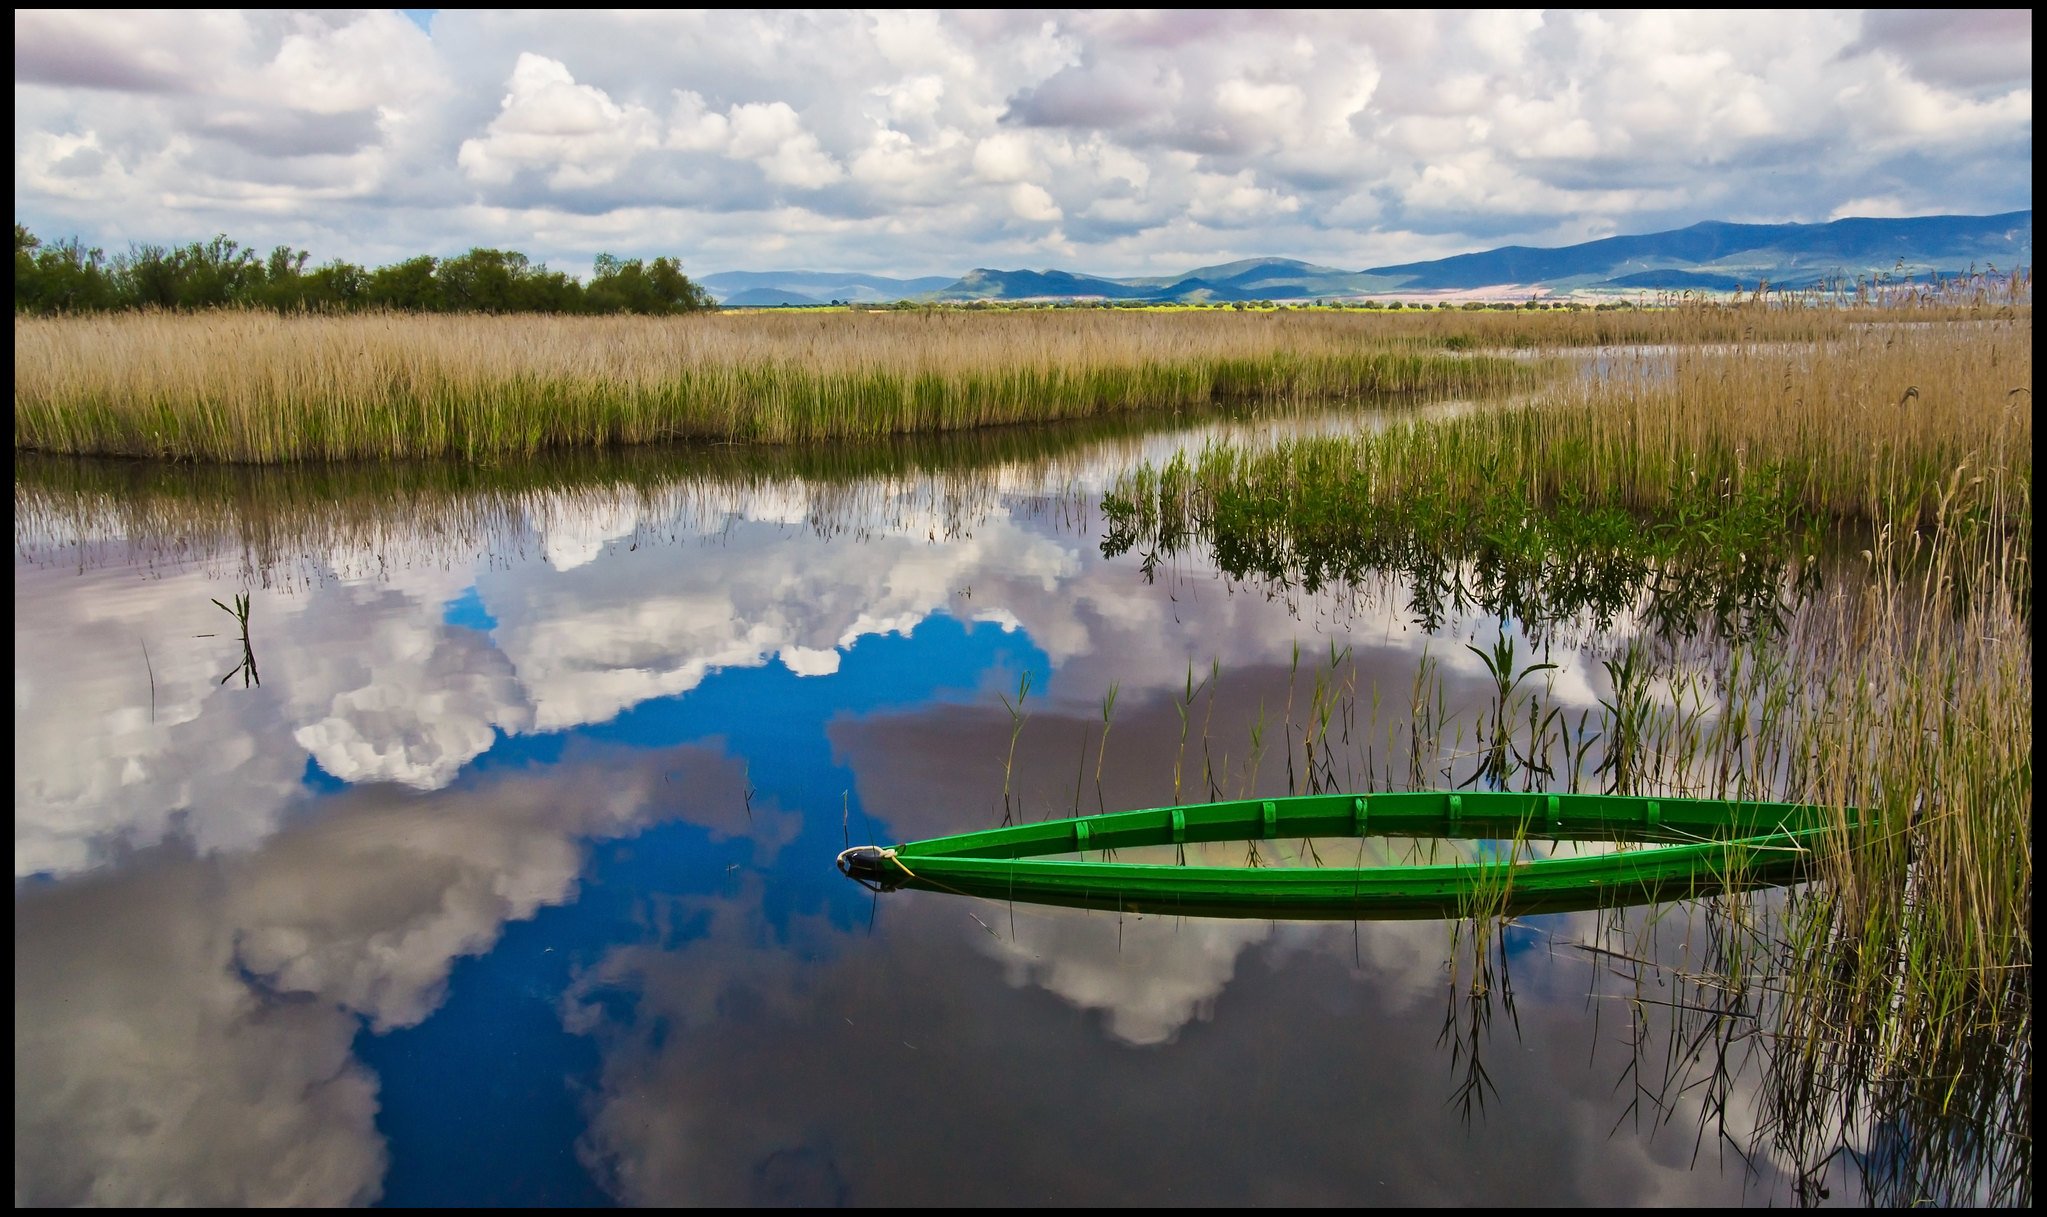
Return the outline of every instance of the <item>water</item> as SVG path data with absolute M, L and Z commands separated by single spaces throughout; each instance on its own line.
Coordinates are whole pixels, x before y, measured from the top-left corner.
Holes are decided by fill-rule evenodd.
M 1329 780 L 1361 789 L 1406 760 L 1409 697 L 1426 647 L 1453 715 L 1485 705 L 1490 679 L 1474 654 L 1517 625 L 1473 612 L 1421 630 L 1396 586 L 1307 594 L 1231 584 L 1192 550 L 1145 575 L 1139 554 L 1102 555 L 1098 491 L 1133 459 L 1197 445 L 1222 425 L 1267 435 L 1332 425 L 1326 416 L 1020 438 L 841 463 L 814 454 L 585 457 L 533 473 L 236 474 L 51 464 L 22 473 L 16 496 L 16 1199 L 21 1204 L 1697 1204 L 1791 1202 L 1794 1165 L 1751 1132 L 1766 1097 L 1742 1025 L 1686 1022 L 1679 968 L 1713 931 L 1711 908 L 1527 917 L 1480 943 L 1455 922 L 1288 924 L 1123 917 L 859 889 L 831 864 L 847 842 L 907 840 L 1029 818 L 1289 789 L 1320 672 L 1351 695 L 1323 742 Z M 1554 646 L 1544 694 L 1574 712 L 1609 692 L 1596 660 L 1639 626 L 1627 621 Z M 1844 1164 L 1821 1171 L 1837 1201 L 1857 1194 Z M 248 593 L 248 631 L 219 605 Z

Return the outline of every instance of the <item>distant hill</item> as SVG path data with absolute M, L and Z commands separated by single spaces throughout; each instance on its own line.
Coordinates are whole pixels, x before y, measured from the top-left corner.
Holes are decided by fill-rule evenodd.
M 1084 298 L 1157 302 L 1204 303 L 1353 297 L 1391 288 L 1392 282 L 1371 275 L 1281 258 L 1260 258 L 1197 268 L 1176 276 L 1118 279 L 1054 270 L 1041 271 L 977 269 L 944 288 L 936 298 L 950 300 L 1013 300 L 1055 298 Z
M 802 271 L 717 273 L 699 281 L 727 306 L 894 302 L 902 299 L 961 302 L 1087 299 L 1172 303 L 1333 300 L 1506 288 L 1575 291 L 1695 290 L 1720 292 L 1754 287 L 1762 280 L 1787 289 L 1881 273 L 1914 278 L 1996 267 L 2000 270 L 2032 266 L 2032 212 L 2025 210 L 1989 216 L 1944 215 L 1896 219 L 1850 218 L 1827 223 L 1765 225 L 1706 222 L 1660 233 L 1614 237 L 1557 248 L 1512 246 L 1432 260 L 1352 271 L 1278 257 L 1255 258 L 1196 268 L 1177 275 L 1117 279 L 1060 269 L 1016 270 L 977 268 L 956 279 L 912 278 Z
M 939 291 L 940 298 L 951 300 L 1011 300 L 1054 297 L 1063 298 L 1139 299 L 1152 297 L 1152 289 L 1122 281 L 1055 270 L 1037 271 L 1020 270 L 1008 271 L 982 268 L 973 270 Z
M 721 304 L 738 307 L 783 304 L 825 304 L 835 299 L 860 304 L 924 298 L 955 282 L 950 277 L 895 278 L 868 274 L 800 271 L 759 272 L 739 271 L 714 273 L 697 279 Z
M 721 305 L 728 307 L 764 307 L 817 306 L 829 303 L 828 299 L 820 299 L 774 288 L 760 288 L 756 287 L 734 292 L 720 300 Z
M 1464 290 L 1506 284 L 1541 286 L 1556 290 L 1595 287 L 1754 287 L 1761 278 L 1787 288 L 1881 272 L 1918 277 L 1933 272 L 1959 272 L 1991 262 L 2003 269 L 2031 264 L 2031 211 L 1988 216 L 1947 215 L 1896 219 L 1849 218 L 1822 224 L 1759 225 L 1706 222 L 1667 232 L 1609 238 L 1558 248 L 1507 247 L 1424 262 L 1379 267 L 1365 273 L 1394 280 L 1397 290 Z
M 1736 276 L 1674 269 L 1664 269 L 1636 272 L 1606 280 L 1599 286 L 1622 288 L 1721 291 L 1729 292 L 1757 286 L 1757 280 L 1751 279 L 1745 282 Z

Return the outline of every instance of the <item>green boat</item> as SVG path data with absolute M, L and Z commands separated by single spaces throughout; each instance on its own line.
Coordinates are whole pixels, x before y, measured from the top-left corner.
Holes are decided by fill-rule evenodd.
M 1094 815 L 1009 826 L 900 844 L 850 847 L 837 857 L 840 871 L 876 890 L 921 889 L 1007 901 L 1151 914 L 1284 919 L 1455 917 L 1478 909 L 1515 915 L 1646 903 L 1788 884 L 1805 878 L 1817 857 L 1857 822 L 1853 810 L 1767 801 L 1494 792 L 1420 792 L 1316 795 L 1232 801 Z M 1336 866 L 1224 866 L 1118 861 L 1114 852 L 1142 847 L 1239 840 L 1356 838 L 1368 837 L 1457 839 L 1505 844 L 1486 857 L 1444 864 Z M 1600 842 L 1615 846 L 1610 852 L 1522 861 L 1528 846 L 1545 842 Z

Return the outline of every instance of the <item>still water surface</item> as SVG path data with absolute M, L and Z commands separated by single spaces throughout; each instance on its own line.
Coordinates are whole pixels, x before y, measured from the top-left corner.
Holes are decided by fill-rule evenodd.
M 1337 779 L 1365 788 L 1405 754 L 1406 706 L 1426 646 L 1453 710 L 1482 705 L 1487 676 L 1472 652 L 1517 626 L 1476 612 L 1421 630 L 1396 584 L 1311 595 L 1231 584 L 1195 553 L 1144 572 L 1142 553 L 1102 556 L 1099 493 L 1130 462 L 1197 446 L 1221 426 L 1249 438 L 1357 423 L 1314 417 L 1183 425 L 847 471 L 640 455 L 625 473 L 524 474 L 512 489 L 313 486 L 311 475 L 166 475 L 51 466 L 16 487 L 16 1198 L 18 1203 L 481 1204 L 1684 1204 L 1789 1202 L 1785 1167 L 1751 1142 L 1755 1072 L 1688 1061 L 1666 1010 L 1704 909 L 1525 917 L 1479 955 L 1453 922 L 1307 924 L 1130 917 L 861 890 L 833 869 L 840 848 L 993 826 L 1008 807 L 1032 818 L 1288 789 L 1319 664 L 1353 690 Z M 1636 627 L 1626 620 L 1553 639 L 1545 695 L 1562 707 L 1593 707 L 1605 689 L 1596 660 Z M 248 593 L 248 636 L 221 605 Z

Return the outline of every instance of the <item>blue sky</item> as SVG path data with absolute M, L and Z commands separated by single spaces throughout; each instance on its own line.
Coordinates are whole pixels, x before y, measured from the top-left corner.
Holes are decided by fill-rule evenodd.
M 227 234 L 366 262 L 500 244 L 581 274 L 597 252 L 680 255 L 689 270 L 806 269 L 954 275 L 976 265 L 1073 267 L 1108 274 L 1166 273 L 1237 257 L 1279 254 L 1355 269 L 1513 243 L 1552 245 L 1715 219 L 1764 222 L 2012 210 L 2031 207 L 2031 12 L 2021 10 L 1694 12 L 816 11 L 623 12 L 375 10 L 364 12 L 16 11 L 16 218 L 43 236 L 76 236 L 108 248 Z

